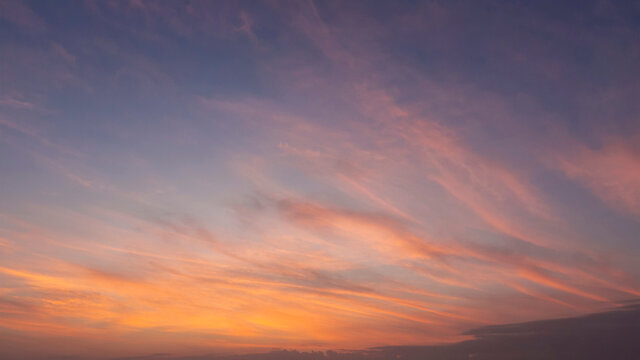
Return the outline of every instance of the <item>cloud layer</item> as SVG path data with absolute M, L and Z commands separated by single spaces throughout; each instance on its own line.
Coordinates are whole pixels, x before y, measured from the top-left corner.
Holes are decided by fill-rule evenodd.
M 490 326 L 588 314 L 640 296 L 640 245 L 640 109 L 635 98 L 640 82 L 637 6 L 587 1 L 580 9 L 544 1 L 529 6 L 500 1 L 485 3 L 396 2 L 390 3 L 314 1 L 286 2 L 81 2 L 62 5 L 8 1 L 1 6 L 0 181 L 0 339 L 17 357 L 92 356 L 98 352 L 105 358 L 163 353 L 184 355 L 261 352 L 276 348 L 320 350 L 451 343 L 476 338 L 450 347 L 404 348 L 391 355 L 458 354 L 472 348 L 480 359 L 518 328 Z M 553 328 L 558 322 L 523 324 Z

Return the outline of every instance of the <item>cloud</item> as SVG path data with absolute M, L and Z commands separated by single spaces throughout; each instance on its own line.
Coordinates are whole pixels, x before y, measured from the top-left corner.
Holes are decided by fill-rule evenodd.
M 601 146 L 594 148 L 578 143 L 566 151 L 550 155 L 548 160 L 550 165 L 560 170 L 569 178 L 580 183 L 605 202 L 617 209 L 639 215 L 640 211 L 640 151 L 636 145 L 640 139 L 639 135 L 627 137 L 613 137 L 604 139 Z
M 0 102 L 0 105 L 8 106 L 20 109 L 24 109 L 29 110 L 35 109 L 39 106 L 31 102 L 23 100 L 18 99 L 14 97 L 4 97 Z
M 18 0 L 11 0 L 7 1 L 3 1 L 0 5 L 0 16 L 22 29 L 28 32 L 35 33 L 39 33 L 45 31 L 46 25 L 42 18 L 31 9 L 23 2 Z
M 622 359 L 632 359 L 640 350 L 640 346 L 635 339 L 640 327 L 640 307 L 632 304 L 609 311 L 591 314 L 579 317 L 552 319 L 530 322 L 490 326 L 471 330 L 466 333 L 475 339 L 447 345 L 431 346 L 400 346 L 380 347 L 364 350 L 293 351 L 283 350 L 240 355 L 204 355 L 187 357 L 168 354 L 155 354 L 138 357 L 117 358 L 119 359 L 182 360 L 319 360 L 418 359 L 428 358 L 433 360 L 448 359 L 542 359 L 557 360 L 575 357 L 587 360 L 613 356 Z
M 51 46 L 54 53 L 61 57 L 63 60 L 69 63 L 73 64 L 76 62 L 76 58 L 77 57 L 72 54 L 60 44 L 53 42 Z
M 430 4 L 251 3 L 133 2 L 87 2 L 85 7 L 46 9 L 42 4 L 10 5 L 11 23 L 25 30 L 2 47 L 9 57 L 4 73 L 14 89 L 1 97 L 0 132 L 11 151 L 0 152 L 0 200 L 0 312 L 4 315 L 0 337 L 17 355 L 19 347 L 52 355 L 85 357 L 97 353 L 107 357 L 164 352 L 149 358 L 171 358 L 171 354 L 243 351 L 276 347 L 303 349 L 365 348 L 370 346 L 464 342 L 446 346 L 378 349 L 320 354 L 293 352 L 238 356 L 242 359 L 409 358 L 499 358 L 502 340 L 530 347 L 527 329 L 502 337 L 510 327 L 465 332 L 478 326 L 584 314 L 640 292 L 635 244 L 599 239 L 576 220 L 591 211 L 555 195 L 578 184 L 621 212 L 593 225 L 609 236 L 634 237 L 638 210 L 637 149 L 634 123 L 623 128 L 621 118 L 630 118 L 634 105 L 623 101 L 633 87 L 619 83 L 633 81 L 634 56 L 626 42 L 638 36 L 623 22 L 615 29 L 581 11 L 577 18 L 538 7 Z M 625 105 L 611 119 L 608 139 L 579 115 L 604 104 Z M 32 154 L 35 161 L 80 187 L 35 172 L 13 148 Z M 576 130 L 571 136 L 554 136 L 554 120 Z M 604 102 L 581 103 L 603 85 Z M 84 21 L 59 23 L 59 15 L 83 16 Z M 572 180 L 561 182 L 540 161 Z M 586 32 L 583 22 L 601 24 L 600 30 Z

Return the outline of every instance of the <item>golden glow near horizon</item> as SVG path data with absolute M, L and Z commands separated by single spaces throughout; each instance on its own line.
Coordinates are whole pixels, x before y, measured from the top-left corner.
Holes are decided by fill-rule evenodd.
M 640 228 L 640 125 L 627 88 L 611 89 L 594 105 L 587 78 L 576 79 L 569 66 L 573 55 L 560 53 L 555 64 L 535 56 L 548 45 L 533 35 L 526 50 L 505 35 L 505 43 L 482 38 L 481 59 L 493 54 L 501 60 L 462 60 L 475 42 L 453 31 L 466 18 L 454 14 L 472 11 L 439 5 L 394 10 L 384 19 L 333 4 L 261 5 L 246 10 L 237 4 L 132 2 L 69 4 L 53 10 L 50 5 L 13 2 L 6 6 L 1 40 L 3 88 L 0 98 L 0 343 L 10 353 L 118 356 L 155 353 L 246 352 L 272 348 L 313 349 L 354 349 L 387 345 L 447 343 L 469 338 L 462 333 L 479 326 L 583 314 L 640 296 L 637 235 Z M 595 34 L 582 40 L 584 48 L 604 47 Z M 550 47 L 560 52 L 568 40 L 552 36 Z M 500 34 L 517 22 L 517 13 L 497 27 Z M 426 44 L 423 55 L 407 50 L 418 46 L 405 37 Z M 625 38 L 608 50 L 621 58 Z M 598 110 L 619 105 L 621 114 Z M 485 79 L 487 61 L 496 75 Z M 94 24 L 74 24 L 86 15 Z M 582 26 L 570 22 L 553 31 Z M 523 83 L 519 94 L 507 89 Z

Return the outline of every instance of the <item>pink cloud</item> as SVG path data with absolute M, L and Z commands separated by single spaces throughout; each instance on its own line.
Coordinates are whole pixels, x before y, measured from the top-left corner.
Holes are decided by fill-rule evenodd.
M 628 138 L 617 137 L 605 139 L 601 147 L 595 148 L 588 147 L 582 144 L 574 144 L 568 151 L 556 153 L 548 157 L 550 164 L 561 171 L 568 177 L 580 183 L 590 190 L 605 202 L 618 209 L 626 211 L 636 215 L 640 215 L 640 150 L 637 146 L 640 140 L 640 136 L 636 135 Z

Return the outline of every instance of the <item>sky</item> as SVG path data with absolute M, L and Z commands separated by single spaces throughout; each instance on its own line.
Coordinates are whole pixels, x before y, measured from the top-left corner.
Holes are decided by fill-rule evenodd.
M 413 345 L 436 346 L 481 338 L 491 326 L 587 316 L 640 299 L 640 2 L 636 1 L 262 1 L 4 1 L 0 2 L 0 342 L 10 358 L 110 359 L 124 356 L 256 353 L 280 349 L 318 351 Z

